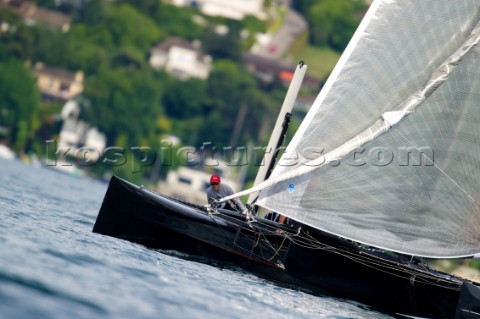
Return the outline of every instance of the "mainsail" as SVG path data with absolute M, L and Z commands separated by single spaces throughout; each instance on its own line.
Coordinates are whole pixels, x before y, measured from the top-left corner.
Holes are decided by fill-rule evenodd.
M 342 57 L 274 171 L 271 178 L 251 191 L 261 190 L 257 204 L 322 230 L 369 245 L 412 255 L 441 258 L 450 258 L 474 255 L 480 252 L 480 48 L 480 4 L 478 0 L 380 0 L 373 3 Z

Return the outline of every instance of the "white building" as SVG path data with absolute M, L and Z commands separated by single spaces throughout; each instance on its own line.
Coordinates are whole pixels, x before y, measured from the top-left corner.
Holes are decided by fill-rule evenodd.
M 203 79 L 207 79 L 212 68 L 212 59 L 209 55 L 205 55 L 201 49 L 200 42 L 198 41 L 191 42 L 178 38 L 172 37 L 152 48 L 149 62 L 152 67 L 156 69 L 163 69 L 175 76 L 181 79 L 185 79 L 191 77 L 195 77 Z
M 88 153 L 91 158 L 87 160 L 96 161 L 104 150 L 106 146 L 106 136 L 98 131 L 97 128 L 91 127 L 85 122 L 79 119 L 80 109 L 79 105 L 74 101 L 69 101 L 64 106 L 61 113 L 61 116 L 63 123 L 59 136 L 58 146 L 62 149 L 70 149 L 73 156 L 80 147 L 85 147 L 93 151 Z
M 83 83 L 84 79 L 84 75 L 82 71 L 79 71 L 74 73 L 61 68 L 52 67 L 48 67 L 41 63 L 36 63 L 34 69 L 37 85 L 42 95 L 44 101 L 58 100 L 59 101 L 67 101 L 74 98 L 83 92 L 84 87 Z
M 199 9 L 204 14 L 212 16 L 220 16 L 237 20 L 242 20 L 247 15 L 255 16 L 260 19 L 265 19 L 266 15 L 263 9 L 264 0 L 170 0 L 171 3 L 177 6 L 190 6 Z

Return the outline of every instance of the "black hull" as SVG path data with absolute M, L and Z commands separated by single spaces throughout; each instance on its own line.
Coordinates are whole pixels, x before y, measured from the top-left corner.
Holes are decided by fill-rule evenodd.
M 165 250 L 174 250 L 219 261 L 230 262 L 284 283 L 297 285 L 312 291 L 354 300 L 390 314 L 398 313 L 431 318 L 454 318 L 463 280 L 430 269 L 421 264 L 407 258 L 361 247 L 353 243 L 304 226 L 299 234 L 293 229 L 283 226 L 283 234 L 276 234 L 279 225 L 263 219 L 249 223 L 243 215 L 226 211 L 211 215 L 201 207 L 162 196 L 113 176 L 93 229 L 94 232 L 142 244 L 148 247 Z

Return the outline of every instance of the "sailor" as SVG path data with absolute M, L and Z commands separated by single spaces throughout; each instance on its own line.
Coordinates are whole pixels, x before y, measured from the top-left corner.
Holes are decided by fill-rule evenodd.
M 207 190 L 207 198 L 209 204 L 213 204 L 217 201 L 224 197 L 234 194 L 233 190 L 230 186 L 221 183 L 221 179 L 219 175 L 212 175 L 210 179 L 210 186 Z M 238 198 L 233 199 L 222 203 L 217 207 L 230 210 L 238 210 L 242 212 L 246 209 Z

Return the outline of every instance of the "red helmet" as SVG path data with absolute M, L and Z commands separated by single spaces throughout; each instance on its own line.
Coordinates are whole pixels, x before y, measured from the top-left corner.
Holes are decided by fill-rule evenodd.
M 212 175 L 210 179 L 210 184 L 214 184 L 215 183 L 220 184 L 221 180 L 219 175 Z

